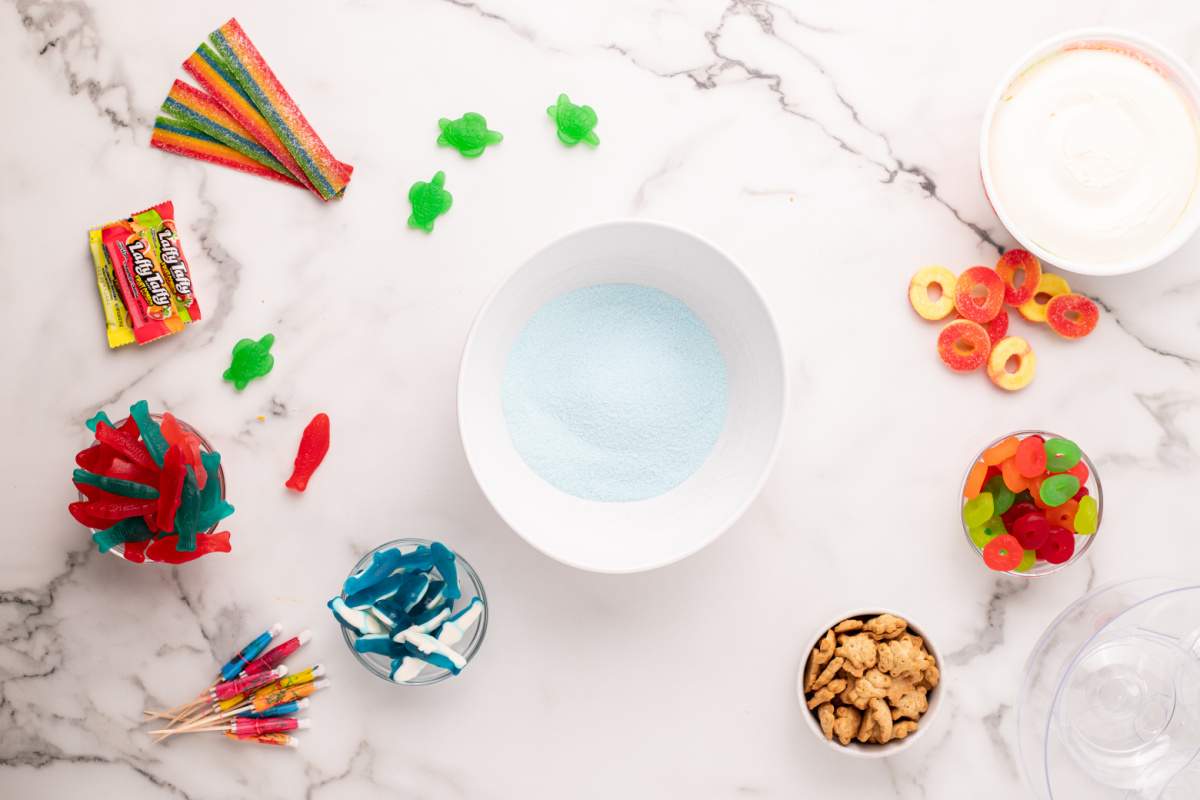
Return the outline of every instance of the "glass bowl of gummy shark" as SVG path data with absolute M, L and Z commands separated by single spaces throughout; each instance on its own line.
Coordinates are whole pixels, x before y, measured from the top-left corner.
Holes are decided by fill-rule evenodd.
M 357 562 L 344 583 L 340 594 L 326 603 L 342 629 L 344 640 L 357 661 L 374 675 L 399 685 L 420 686 L 438 683 L 461 672 L 479 650 L 487 629 L 487 599 L 483 584 L 469 563 L 441 542 L 414 538 L 403 538 L 384 543 L 366 554 Z

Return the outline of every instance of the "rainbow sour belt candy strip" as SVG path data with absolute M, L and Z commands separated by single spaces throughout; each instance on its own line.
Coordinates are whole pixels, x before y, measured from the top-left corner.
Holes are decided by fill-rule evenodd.
M 293 157 L 318 193 L 326 200 L 342 195 L 353 168 L 337 160 L 323 143 L 236 20 L 231 19 L 209 37 L 231 73 Z
M 172 153 L 232 168 L 241 171 L 280 181 L 291 185 L 304 187 L 298 181 L 270 169 L 203 133 L 170 118 L 160 116 L 156 120 L 150 142 L 153 147 Z
M 177 79 L 162 106 L 163 112 L 177 119 L 187 127 L 197 130 L 285 177 L 296 180 L 295 176 L 265 148 L 212 98 L 203 92 Z
M 206 92 L 222 106 L 252 137 L 284 166 L 303 186 L 324 199 L 321 195 L 309 182 L 305 174 L 286 147 L 281 142 L 219 56 L 206 44 L 201 44 L 197 49 L 183 64 L 183 69 L 196 80 Z

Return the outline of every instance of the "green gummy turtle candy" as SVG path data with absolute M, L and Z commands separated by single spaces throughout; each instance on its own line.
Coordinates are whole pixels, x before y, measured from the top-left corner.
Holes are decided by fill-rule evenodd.
M 559 94 L 555 105 L 548 107 L 547 113 L 555 123 L 558 137 L 563 144 L 570 146 L 583 142 L 593 147 L 599 145 L 599 139 L 594 130 L 598 120 L 596 112 L 588 105 L 576 105 L 572 103 L 567 94 Z
M 452 194 L 444 189 L 445 176 L 443 171 L 438 171 L 429 182 L 416 181 L 410 188 L 408 196 L 413 211 L 407 221 L 408 226 L 429 233 L 433 231 L 435 220 L 450 209 L 453 201 Z
M 251 380 L 265 376 L 274 368 L 274 357 L 269 352 L 275 340 L 274 334 L 268 333 L 258 340 L 246 339 L 238 340 L 233 349 L 230 367 L 223 373 L 223 379 L 232 382 L 238 391 L 242 391 Z
M 468 112 L 456 120 L 445 118 L 437 120 L 441 132 L 437 140 L 437 145 L 452 147 L 460 152 L 465 158 L 475 158 L 483 154 L 488 146 L 500 143 L 503 139 L 503 134 L 488 129 L 486 118 L 476 112 Z

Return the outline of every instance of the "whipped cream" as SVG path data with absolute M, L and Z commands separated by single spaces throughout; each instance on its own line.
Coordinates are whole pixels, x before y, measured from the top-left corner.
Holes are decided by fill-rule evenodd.
M 1097 45 L 1064 50 L 1035 63 L 1010 84 L 999 102 L 990 126 L 987 153 L 996 207 L 1006 215 L 1014 234 L 1065 261 L 1097 266 L 1114 265 L 1148 256 L 1174 229 L 1196 198 L 1200 177 L 1200 127 L 1193 104 L 1176 84 L 1134 53 Z

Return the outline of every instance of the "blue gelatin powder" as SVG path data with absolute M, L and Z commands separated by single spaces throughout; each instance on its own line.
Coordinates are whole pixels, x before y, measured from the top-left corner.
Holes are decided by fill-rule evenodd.
M 637 501 L 661 495 L 682 483 L 700 467 L 713 448 L 724 426 L 728 401 L 726 365 L 713 336 L 701 320 L 680 300 L 658 289 L 632 284 L 603 284 L 571 291 L 545 304 L 531 318 L 517 338 L 507 361 L 502 388 L 502 406 L 513 443 L 520 456 L 539 476 L 558 489 L 581 498 L 600 501 Z

